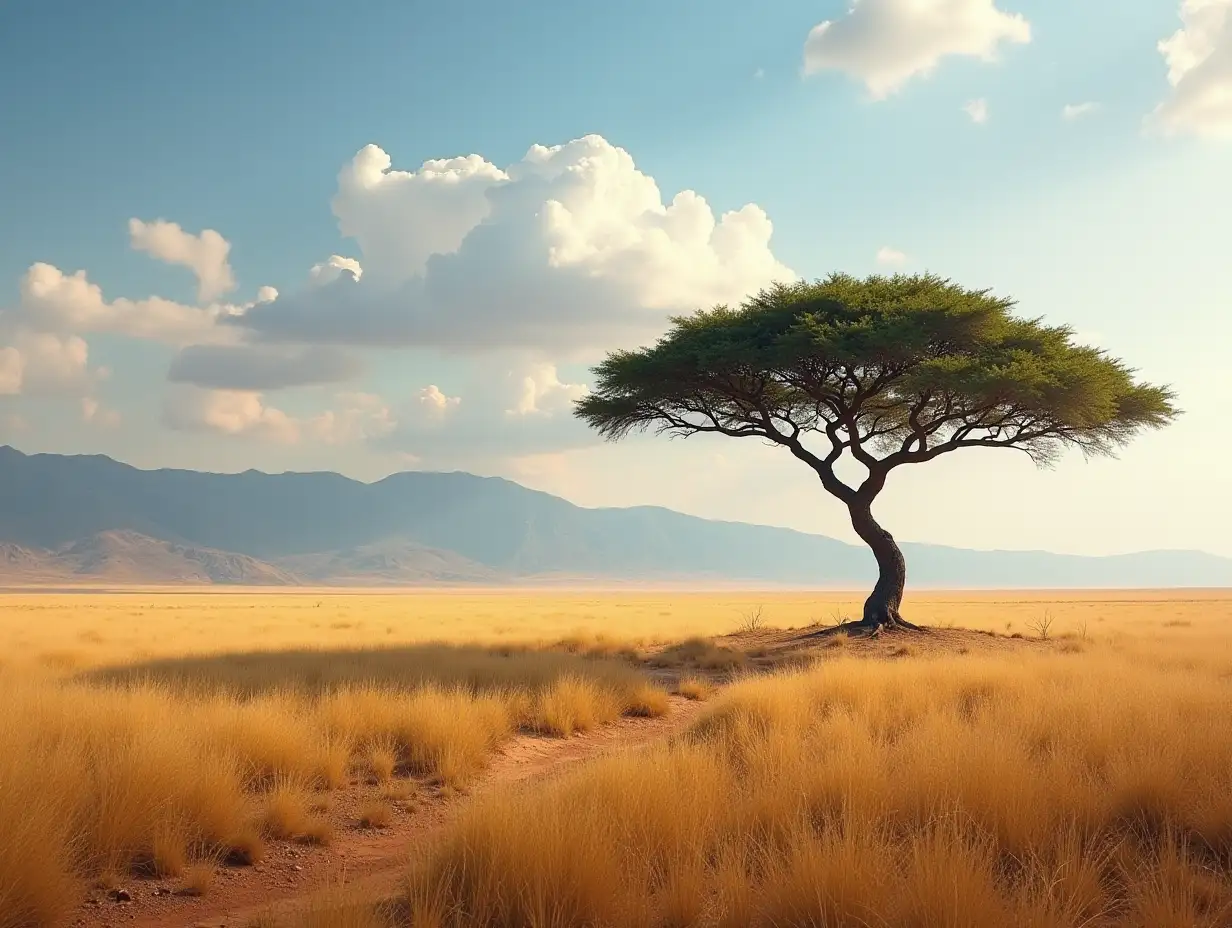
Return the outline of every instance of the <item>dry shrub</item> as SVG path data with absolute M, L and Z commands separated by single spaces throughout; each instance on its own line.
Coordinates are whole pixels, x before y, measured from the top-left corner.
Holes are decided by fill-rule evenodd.
M 398 748 L 391 742 L 385 741 L 375 743 L 369 746 L 367 754 L 368 767 L 376 781 L 381 784 L 387 784 L 392 780 L 398 764 Z
M 281 922 L 271 918 L 268 926 L 260 926 L 260 928 L 391 928 L 396 922 L 400 925 L 406 924 L 402 919 L 395 919 L 393 911 L 384 911 L 384 907 L 377 905 L 354 890 L 341 885 L 328 888 L 314 895 L 302 911 L 297 914 L 293 920 Z
M 358 816 L 358 824 L 364 828 L 384 828 L 388 826 L 391 820 L 392 814 L 390 807 L 385 802 L 369 802 L 360 809 Z
M 392 773 L 399 770 L 421 775 L 438 776 L 446 782 L 458 783 L 476 774 L 498 743 L 513 733 L 516 723 L 510 701 L 499 694 L 478 695 L 459 687 L 445 688 L 428 685 L 404 692 L 393 692 L 373 686 L 344 689 L 321 698 L 317 712 L 326 729 L 338 737 L 362 746 L 371 764 L 375 752 L 393 760 Z
M 695 676 L 686 676 L 679 681 L 676 688 L 678 694 L 688 699 L 696 701 L 704 701 L 710 698 L 715 690 L 715 686 L 706 679 Z
M 216 873 L 216 868 L 212 863 L 206 862 L 193 865 L 184 872 L 180 890 L 181 894 L 195 897 L 204 896 L 210 891 L 214 884 Z
M 265 845 L 260 835 L 255 827 L 249 826 L 233 835 L 224 845 L 225 860 L 229 863 L 237 865 L 252 865 L 258 863 L 263 859 L 265 852 Z
M 332 844 L 335 836 L 335 830 L 333 824 L 327 819 L 321 816 L 310 816 L 304 823 L 302 827 L 294 836 L 296 841 L 303 844 L 326 846 Z
M 291 778 L 304 783 L 327 783 L 328 742 L 322 739 L 312 719 L 309 707 L 289 693 L 275 693 L 256 700 L 244 700 L 227 695 L 197 702 L 193 710 L 193 728 L 223 752 L 241 760 L 245 788 L 260 788 L 279 778 Z M 169 692 L 166 697 L 169 701 L 175 697 Z
M 571 654 L 577 654 L 592 658 L 618 658 L 628 661 L 639 661 L 640 657 L 637 642 L 612 638 L 602 635 L 588 635 L 579 633 L 560 640 L 553 647 Z
M 704 670 L 725 671 L 732 671 L 742 667 L 747 663 L 747 655 L 743 652 L 724 647 L 717 647 L 699 658 L 696 665 Z
M 264 828 L 269 836 L 276 839 L 288 839 L 301 834 L 310 820 L 310 812 L 311 798 L 302 784 L 289 779 L 284 779 L 276 782 L 265 797 L 265 805 L 263 817 Z
M 319 783 L 329 789 L 337 789 L 347 784 L 353 761 L 354 747 L 348 737 L 327 737 L 323 741 L 320 751 L 320 768 Z
M 612 721 L 621 715 L 622 707 L 615 694 L 603 687 L 582 677 L 568 676 L 560 679 L 540 694 L 536 702 L 531 721 L 532 728 L 543 733 L 566 737 L 574 733 L 588 731 L 600 724 Z
M 181 875 L 188 866 L 188 849 L 185 837 L 186 828 L 172 819 L 155 828 L 149 858 L 143 861 L 139 859 L 135 862 L 135 868 L 146 870 L 153 876 L 162 877 L 176 877 Z
M 1232 920 L 1232 802 L 1227 799 L 1232 758 L 1232 682 L 1218 674 L 1148 667 L 1105 654 L 1073 659 L 1041 654 L 891 663 L 840 659 L 812 672 L 746 681 L 727 690 L 684 737 L 654 750 L 605 758 L 535 791 L 490 796 L 468 810 L 412 872 L 408 903 L 432 915 L 423 925 L 572 925 L 722 926 L 839 925 L 1067 928 L 1226 925 Z
M 660 717 L 667 714 L 670 708 L 670 703 L 668 695 L 664 690 L 647 682 L 640 685 L 629 692 L 625 696 L 624 714 L 636 717 Z
M 686 640 L 666 649 L 654 661 L 662 666 L 683 666 L 715 671 L 732 671 L 747 664 L 748 657 L 745 653 L 716 643 L 709 639 L 694 637 Z

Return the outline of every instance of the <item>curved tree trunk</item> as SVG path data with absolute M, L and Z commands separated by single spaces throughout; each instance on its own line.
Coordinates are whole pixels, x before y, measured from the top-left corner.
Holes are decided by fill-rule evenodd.
M 902 619 L 900 611 L 906 580 L 906 566 L 903 554 L 891 534 L 879 525 L 872 515 L 870 502 L 859 500 L 849 503 L 851 522 L 857 534 L 870 548 L 875 556 L 879 572 L 875 587 L 865 602 L 861 625 L 874 629 L 882 627 L 920 630 L 916 626 Z

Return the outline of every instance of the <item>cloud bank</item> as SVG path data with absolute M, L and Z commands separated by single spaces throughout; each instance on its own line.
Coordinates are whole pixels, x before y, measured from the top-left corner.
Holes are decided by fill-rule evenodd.
M 846 15 L 840 19 L 823 21 L 811 29 L 804 47 L 804 74 L 833 70 L 841 71 L 862 82 L 874 100 L 884 99 L 903 88 L 913 78 L 929 75 L 947 57 L 970 57 L 993 62 L 1004 43 L 1024 44 L 1031 40 L 1031 28 L 1024 16 L 1000 10 L 994 0 L 945 0 L 941 2 L 922 2 L 918 0 L 853 0 Z
M 340 170 L 330 208 L 349 247 L 310 266 L 302 282 L 289 288 L 260 287 L 251 301 L 222 300 L 236 290 L 229 241 L 212 228 L 195 233 L 165 219 L 128 221 L 129 246 L 160 261 L 189 269 L 197 279 L 197 303 L 189 304 L 159 296 L 108 298 L 83 270 L 67 272 L 45 261 L 31 265 L 21 280 L 19 300 L 0 314 L 0 395 L 39 394 L 77 396 L 83 422 L 113 424 L 116 415 L 95 393 L 107 372 L 90 368 L 87 338 L 97 335 L 146 343 L 167 355 L 160 424 L 167 429 L 281 444 L 361 442 L 430 462 L 549 453 L 595 440 L 570 411 L 587 386 L 559 366 L 657 336 L 672 314 L 741 299 L 764 286 L 798 276 L 773 253 L 771 219 L 754 203 L 718 215 L 698 192 L 686 189 L 667 197 L 626 151 L 593 134 L 558 145 L 533 145 L 520 160 L 500 168 L 478 154 L 424 161 L 412 170 L 395 170 L 391 156 L 375 144 L 364 147 Z M 418 373 L 425 362 L 435 371 L 452 368 L 463 389 L 447 389 L 435 375 Z M 333 395 L 323 410 L 321 386 L 347 383 L 361 388 Z M 379 392 L 362 389 L 373 365 L 383 370 Z
M 426 162 L 413 172 L 391 170 L 389 154 L 368 145 L 341 171 L 332 205 L 341 231 L 359 243 L 359 259 L 333 258 L 313 270 L 312 285 L 224 320 L 263 341 L 323 344 L 435 347 L 459 353 L 512 347 L 557 356 L 597 350 L 656 334 L 671 314 L 740 298 L 775 281 L 797 277 L 771 251 L 772 224 L 764 211 L 752 203 L 717 217 L 703 197 L 686 189 L 666 202 L 654 180 L 638 169 L 629 153 L 594 135 L 556 146 L 533 146 L 520 161 L 502 170 L 476 155 Z
M 1232 139 L 1232 0 L 1183 0 L 1180 6 L 1182 27 L 1158 46 L 1167 66 L 1171 94 L 1150 116 L 1147 124 L 1167 134 L 1183 134 Z

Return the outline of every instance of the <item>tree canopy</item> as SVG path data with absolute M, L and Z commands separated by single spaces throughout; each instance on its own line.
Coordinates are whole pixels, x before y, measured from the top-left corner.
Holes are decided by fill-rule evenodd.
M 1162 427 L 1177 414 L 1170 389 L 1136 381 L 1134 371 L 1102 350 L 1074 342 L 1072 329 L 1012 315 L 1013 301 L 929 275 L 857 278 L 837 273 L 822 281 L 773 286 L 733 309 L 723 305 L 673 320 L 670 331 L 649 349 L 613 353 L 595 369 L 596 387 L 576 404 L 576 414 L 606 437 L 618 438 L 640 428 L 682 434 L 713 432 L 735 437 L 757 437 L 801 451 L 810 464 L 830 468 L 846 453 L 875 473 L 968 447 L 1012 447 L 1045 464 L 1068 445 L 1090 454 L 1110 454 L 1144 428 Z M 804 445 L 809 432 L 823 437 L 816 459 Z
M 681 435 L 708 433 L 761 439 L 784 447 L 816 471 L 826 489 L 852 508 L 854 525 L 866 542 L 881 527 L 856 524 L 856 510 L 866 511 L 894 467 L 926 462 L 961 448 L 1013 448 L 1046 465 L 1069 446 L 1091 455 L 1111 454 L 1142 430 L 1163 427 L 1178 414 L 1171 389 L 1138 381 L 1133 370 L 1101 349 L 1078 343 L 1071 328 L 1013 315 L 1014 301 L 983 290 L 967 289 L 933 274 L 859 277 L 836 273 L 824 280 L 772 286 L 734 308 L 723 305 L 672 320 L 670 330 L 650 348 L 612 353 L 595 369 L 596 387 L 576 404 L 575 413 L 610 440 L 645 429 Z M 840 480 L 834 466 L 848 454 L 868 471 L 863 481 L 853 486 Z

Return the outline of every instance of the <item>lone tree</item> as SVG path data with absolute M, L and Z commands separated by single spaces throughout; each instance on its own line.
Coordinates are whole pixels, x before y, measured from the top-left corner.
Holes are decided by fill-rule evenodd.
M 904 558 L 892 535 L 876 522 L 871 508 L 892 470 L 966 448 L 1013 448 L 1027 453 L 1038 465 L 1046 465 L 1068 446 L 1090 455 L 1109 455 L 1143 429 L 1163 427 L 1178 414 L 1171 389 L 1137 381 L 1132 370 L 1100 349 L 1074 343 L 1072 329 L 1012 315 L 1014 302 L 983 290 L 968 290 L 935 275 L 855 277 L 836 273 L 825 280 L 773 286 L 733 309 L 724 305 L 673 320 L 669 332 L 650 348 L 612 353 L 594 371 L 596 387 L 576 404 L 575 414 L 610 440 L 644 429 L 676 435 L 707 433 L 764 440 L 786 449 L 816 473 L 824 489 L 847 505 L 854 530 L 875 554 L 880 577 L 864 605 L 861 627 L 917 628 L 899 615 L 907 575 Z M 849 456 L 867 473 L 860 482 L 841 480 L 835 466 Z

